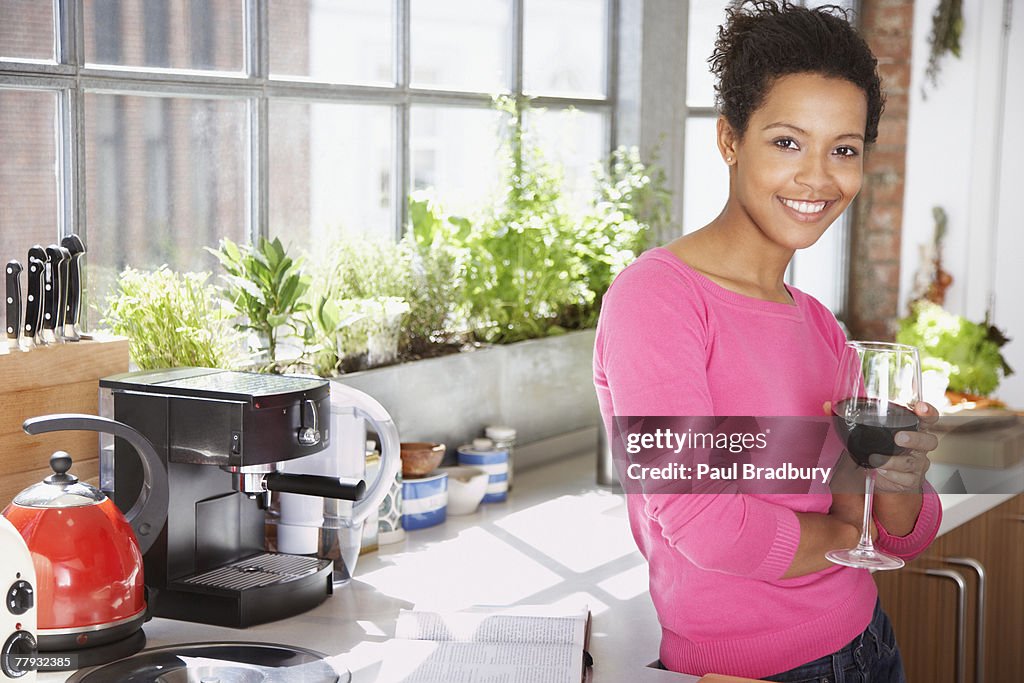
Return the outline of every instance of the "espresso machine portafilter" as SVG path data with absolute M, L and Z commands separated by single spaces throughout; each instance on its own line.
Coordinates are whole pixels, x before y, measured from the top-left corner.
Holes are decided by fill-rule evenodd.
M 122 374 L 100 380 L 100 388 L 111 393 L 113 418 L 135 428 L 150 440 L 167 469 L 169 501 L 166 524 L 144 556 L 145 583 L 152 615 L 239 628 L 297 614 L 320 604 L 332 591 L 332 562 L 326 559 L 265 551 L 265 512 L 275 492 L 357 501 L 366 493 L 364 481 L 280 471 L 283 463 L 319 453 L 330 444 L 330 383 L 318 378 L 267 375 L 199 368 L 179 368 Z M 137 458 L 117 457 L 122 444 L 114 442 L 114 457 L 101 457 L 101 483 L 119 507 L 132 504 L 144 480 Z

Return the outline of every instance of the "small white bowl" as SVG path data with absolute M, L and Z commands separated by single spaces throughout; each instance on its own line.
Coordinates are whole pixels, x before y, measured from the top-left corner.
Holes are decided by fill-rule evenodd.
M 438 468 L 437 473 L 448 472 L 448 515 L 467 515 L 473 513 L 477 509 L 486 493 L 489 477 L 486 471 L 479 468 L 468 466 L 453 466 Z

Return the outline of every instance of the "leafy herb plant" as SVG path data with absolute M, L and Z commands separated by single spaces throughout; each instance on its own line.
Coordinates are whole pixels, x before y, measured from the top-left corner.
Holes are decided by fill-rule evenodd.
M 114 293 L 107 298 L 103 321 L 114 333 L 128 337 L 131 357 L 139 369 L 155 369 L 185 366 L 229 368 L 241 362 L 244 340 L 231 324 L 236 312 L 229 302 L 222 298 L 215 287 L 207 284 L 209 273 L 176 273 L 165 267 L 149 272 L 127 268 L 117 280 Z
M 431 346 L 452 344 L 465 332 L 467 312 L 464 303 L 465 269 L 469 254 L 466 244 L 472 229 L 471 221 L 464 217 L 448 214 L 438 202 L 421 192 L 410 197 L 409 208 L 410 227 L 399 248 L 409 264 L 410 285 L 407 297 L 411 307 L 404 325 L 403 349 L 414 356 L 427 353 Z
M 308 294 L 307 313 L 303 316 L 306 351 L 304 359 L 317 373 L 325 376 L 391 362 L 395 359 L 405 317 L 410 308 L 407 299 L 412 285 L 408 260 L 398 244 L 347 235 L 339 238 L 314 262 L 315 284 Z
M 228 239 L 222 240 L 218 250 L 207 249 L 218 258 L 227 274 L 222 276 L 226 283 L 225 294 L 246 318 L 246 322 L 238 325 L 239 329 L 254 331 L 265 345 L 268 357 L 265 370 L 273 372 L 278 370 L 277 349 L 280 331 L 285 330 L 297 332 L 294 322 L 296 315 L 309 309 L 309 304 L 302 300 L 310 284 L 310 277 L 301 273 L 300 264 L 289 257 L 279 239 L 269 240 L 261 238 L 257 248 L 238 245 Z
M 504 194 L 472 229 L 466 245 L 471 255 L 466 268 L 466 298 L 475 334 L 484 341 L 504 343 L 545 336 L 562 330 L 557 321 L 565 308 L 586 303 L 588 292 L 582 277 L 583 267 L 574 248 L 575 237 L 573 223 L 561 206 L 561 175 L 553 165 L 546 161 L 537 142 L 524 126 L 523 118 L 528 106 L 527 100 L 504 97 L 496 99 L 496 105 L 506 116 L 506 142 L 502 148 Z
M 584 265 L 582 271 L 589 293 L 585 305 L 565 310 L 564 326 L 575 328 L 586 328 L 596 324 L 602 298 L 616 276 L 647 247 L 652 234 L 660 234 L 670 221 L 671 203 L 664 173 L 657 165 L 644 165 L 637 148 L 620 146 L 613 152 L 606 165 L 599 167 L 595 174 L 596 192 L 592 208 L 580 221 L 574 247 L 576 256 Z

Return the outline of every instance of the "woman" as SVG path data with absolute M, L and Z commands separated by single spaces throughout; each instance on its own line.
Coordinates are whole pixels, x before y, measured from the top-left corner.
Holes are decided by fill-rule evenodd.
M 710 62 L 717 78 L 719 150 L 729 171 L 729 197 L 721 214 L 705 227 L 647 252 L 620 274 L 604 299 L 595 348 L 595 382 L 606 427 L 611 429 L 613 416 L 823 415 L 845 338 L 832 314 L 815 299 L 782 281 L 795 250 L 812 246 L 847 207 L 861 188 L 865 147 L 875 140 L 883 103 L 876 63 L 869 49 L 836 8 L 807 9 L 782 2 L 748 2 L 729 12 Z M 826 550 L 855 546 L 860 533 L 863 494 L 816 495 L 627 495 L 633 535 L 649 564 L 651 595 L 662 627 L 661 662 L 666 668 L 696 675 L 713 672 L 783 681 L 826 680 L 903 681 L 904 677 L 898 649 L 869 571 L 836 566 L 825 559 Z M 936 438 L 923 431 L 900 433 L 896 441 L 912 450 L 911 455 L 892 458 L 878 476 L 872 533 L 880 550 L 908 559 L 921 553 L 934 538 L 942 515 L 936 495 L 923 479 Z M 935 409 L 922 402 L 916 410 L 925 425 L 937 418 Z

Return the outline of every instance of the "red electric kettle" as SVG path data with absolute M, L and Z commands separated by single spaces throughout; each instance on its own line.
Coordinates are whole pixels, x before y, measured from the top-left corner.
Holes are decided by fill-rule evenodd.
M 150 442 L 132 427 L 109 419 L 90 415 L 66 414 L 31 418 L 22 425 L 28 435 L 80 430 L 110 433 L 132 445 L 142 461 L 145 483 L 132 507 L 124 515 L 105 493 L 71 475 L 72 458 L 61 450 L 49 458 L 53 474 L 22 491 L 2 513 L 21 533 L 32 555 L 37 577 L 38 650 L 52 660 L 58 660 L 54 653 L 74 652 L 75 667 L 90 666 L 133 654 L 146 644 L 140 627 L 147 618 L 143 576 L 143 554 L 152 544 L 166 521 L 168 501 L 167 472 Z

